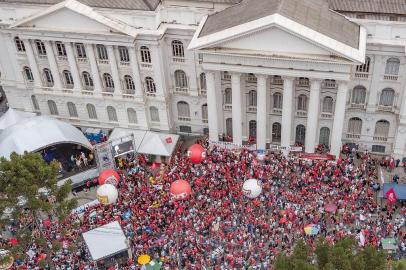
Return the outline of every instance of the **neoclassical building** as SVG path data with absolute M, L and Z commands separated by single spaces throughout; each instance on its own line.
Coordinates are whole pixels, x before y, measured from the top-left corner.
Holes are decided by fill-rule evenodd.
M 401 0 L 313 0 L 102 0 L 0 0 L 0 80 L 11 108 L 57 117 L 80 127 L 96 127 L 106 129 L 118 127 L 167 131 L 183 134 L 209 134 L 210 139 L 215 141 L 226 137 L 241 145 L 250 138 L 256 139 L 257 149 L 266 149 L 269 144 L 287 146 L 301 143 L 307 152 L 313 152 L 317 144 L 329 145 L 332 154 L 337 154 L 343 143 L 352 142 L 377 154 L 392 154 L 398 157 L 406 156 L 406 97 L 405 93 L 406 31 L 406 3 Z

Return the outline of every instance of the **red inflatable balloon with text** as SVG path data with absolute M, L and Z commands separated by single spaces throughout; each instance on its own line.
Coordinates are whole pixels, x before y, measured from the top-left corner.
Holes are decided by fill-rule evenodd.
M 120 176 L 119 175 L 115 170 L 111 169 L 108 169 L 101 172 L 98 179 L 99 185 L 110 184 L 117 186 L 120 180 Z
M 188 149 L 187 154 L 192 163 L 197 164 L 201 163 L 206 157 L 206 152 L 204 148 L 199 144 L 194 144 Z
M 171 185 L 170 190 L 171 195 L 177 200 L 181 200 L 186 199 L 190 196 L 191 192 L 191 187 L 189 183 L 187 181 L 183 180 L 176 180 L 178 181 L 174 181 Z

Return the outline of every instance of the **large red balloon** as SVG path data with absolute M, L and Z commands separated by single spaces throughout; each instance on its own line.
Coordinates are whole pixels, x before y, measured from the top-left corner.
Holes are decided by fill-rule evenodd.
M 110 184 L 117 186 L 120 180 L 120 176 L 119 175 L 115 170 L 111 169 L 108 169 L 101 172 L 98 179 L 99 185 Z
M 201 163 L 206 157 L 206 152 L 204 148 L 199 144 L 193 144 L 188 150 L 187 154 L 192 163 L 197 164 Z
M 191 192 L 191 187 L 189 183 L 187 181 L 183 180 L 176 180 L 178 181 L 174 181 L 171 185 L 170 190 L 171 195 L 177 200 L 181 200 L 186 199 L 190 196 Z

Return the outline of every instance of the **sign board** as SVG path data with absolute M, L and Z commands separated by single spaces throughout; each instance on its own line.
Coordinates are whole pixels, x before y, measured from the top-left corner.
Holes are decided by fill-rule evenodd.
M 114 157 L 116 157 L 124 155 L 128 153 L 132 153 L 135 151 L 134 142 L 134 135 L 129 135 L 131 136 L 127 136 L 111 141 L 112 147 L 112 149 Z
M 286 151 L 295 152 L 299 152 L 303 151 L 303 147 L 297 146 L 291 146 L 285 147 L 287 146 L 274 145 L 270 145 L 270 150 L 273 151 Z
M 255 151 L 256 149 L 256 144 L 248 145 L 241 145 L 230 142 L 226 142 L 220 141 L 219 142 L 215 141 L 209 141 L 209 145 L 212 147 L 215 146 L 223 149 L 232 150 L 245 149 L 251 151 Z
M 108 169 L 113 169 L 115 168 L 115 164 L 111 149 L 111 143 L 109 142 L 103 142 L 105 143 L 98 144 L 94 146 L 95 151 L 96 155 L 96 159 L 98 166 L 101 172 L 102 171 Z

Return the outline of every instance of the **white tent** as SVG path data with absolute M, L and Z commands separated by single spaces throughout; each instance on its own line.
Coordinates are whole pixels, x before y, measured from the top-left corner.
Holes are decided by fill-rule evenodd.
M 27 118 L 29 118 L 37 115 L 35 113 L 25 112 L 20 111 L 9 108 L 6 113 L 2 116 L 0 118 L 0 132 L 8 127 L 13 125 Z
M 137 152 L 145 154 L 150 154 L 158 156 L 171 156 L 176 146 L 177 142 L 179 138 L 179 135 L 171 134 L 160 133 L 149 131 L 140 130 L 136 130 L 121 128 L 115 128 L 110 136 L 109 141 L 111 141 L 114 147 L 116 141 L 118 142 L 121 138 L 133 135 L 134 137 L 134 145 Z
M 50 146 L 65 143 L 70 143 L 80 145 L 89 149 L 93 148 L 81 131 L 69 124 L 59 120 L 46 116 L 37 116 L 24 119 L 17 123 L 4 129 L 0 134 L 0 155 L 8 159 L 12 151 L 22 155 L 25 151 L 30 152 L 37 151 Z
M 126 238 L 121 227 L 117 221 L 113 222 L 89 231 L 82 234 L 85 241 L 89 250 L 91 256 L 94 261 L 109 257 L 122 252 L 128 250 L 128 247 L 126 242 Z

